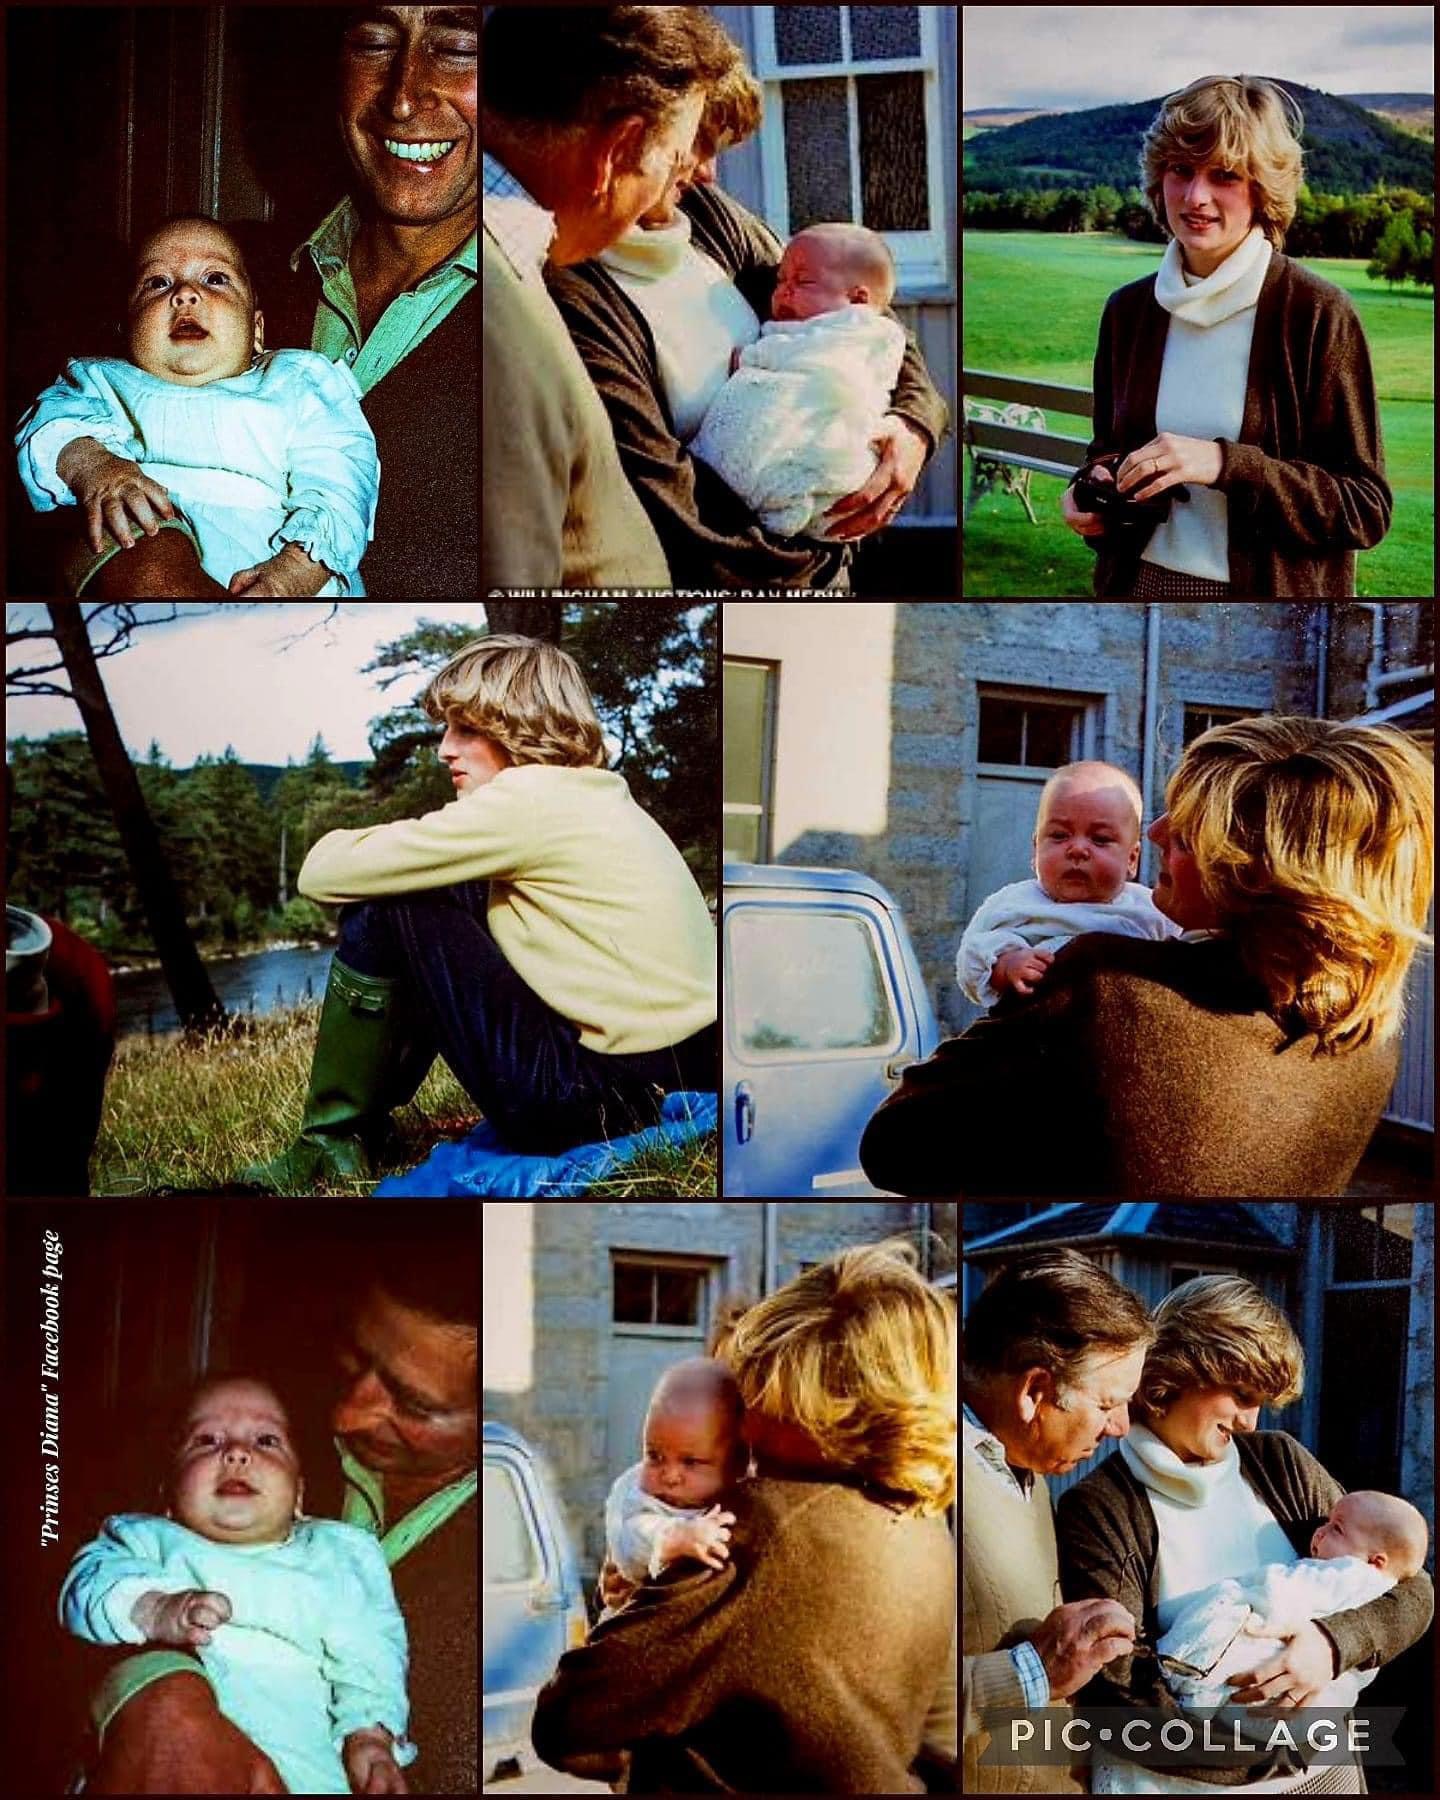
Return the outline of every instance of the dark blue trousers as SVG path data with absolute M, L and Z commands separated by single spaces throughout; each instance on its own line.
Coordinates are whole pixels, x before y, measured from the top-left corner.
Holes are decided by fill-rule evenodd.
M 504 957 L 487 927 L 488 883 L 475 881 L 344 906 L 337 955 L 357 973 L 399 981 L 398 1002 L 409 1043 L 404 1084 L 412 1095 L 436 1053 L 442 1056 L 472 1099 L 513 1149 L 549 1154 L 586 1142 L 616 1137 L 655 1123 L 663 1094 L 684 1089 L 715 1091 L 718 1035 L 714 1024 L 678 1045 L 638 1055 L 596 1054 L 580 1043 L 578 1026 L 559 1014 L 526 985 Z

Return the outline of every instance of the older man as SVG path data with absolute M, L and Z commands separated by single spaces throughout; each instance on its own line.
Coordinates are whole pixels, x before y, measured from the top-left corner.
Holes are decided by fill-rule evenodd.
M 671 575 L 652 525 L 622 472 L 608 416 L 543 282 L 542 265 L 579 263 L 609 246 L 661 197 L 692 148 L 708 88 L 734 64 L 735 47 L 705 8 L 682 6 L 560 7 L 498 6 L 485 27 L 485 255 L 483 591 L 512 587 L 669 589 Z
M 353 9 L 345 17 L 339 63 L 338 125 L 352 172 L 351 190 L 288 259 L 295 276 L 268 284 L 263 304 L 272 345 L 309 348 L 351 368 L 376 439 L 382 472 L 374 539 L 360 570 L 367 594 L 381 598 L 478 598 L 475 517 L 477 395 L 474 360 L 477 325 L 477 8 L 469 6 L 382 5 Z M 98 563 L 78 536 L 66 563 L 67 590 L 95 598 L 224 596 L 225 590 L 202 570 L 188 526 L 168 523 L 123 552 L 109 539 Z
M 1055 1534 L 1046 1475 L 1069 1473 L 1096 1451 L 1104 1437 L 1124 1437 L 1129 1427 L 1127 1405 L 1139 1383 L 1146 1351 L 1156 1334 L 1142 1301 L 1082 1255 L 1069 1249 L 1023 1253 L 975 1300 L 966 1321 L 964 1342 L 963 1623 L 964 1792 L 1081 1792 L 1064 1766 L 995 1767 L 978 1761 L 990 1738 L 980 1718 L 985 1708 L 1042 1708 L 1064 1700 L 1082 1688 L 1099 1668 L 1132 1648 L 1135 1622 L 1120 1605 L 1102 1599 L 1056 1606 L 1060 1590 Z

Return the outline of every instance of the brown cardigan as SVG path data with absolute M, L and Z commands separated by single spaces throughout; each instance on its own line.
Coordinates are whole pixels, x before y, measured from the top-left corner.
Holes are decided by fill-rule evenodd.
M 1063 1597 L 1066 1603 L 1095 1597 L 1116 1599 L 1130 1612 L 1152 1644 L 1158 1641 L 1158 1529 L 1146 1491 L 1117 1453 L 1060 1498 L 1055 1515 Z M 1243 1476 L 1274 1515 L 1300 1557 L 1308 1556 L 1311 1538 L 1344 1490 L 1300 1443 L 1281 1431 L 1264 1431 L 1235 1437 Z M 1433 1619 L 1435 1592 L 1423 1569 L 1366 1605 L 1316 1622 L 1336 1649 L 1336 1673 L 1382 1666 L 1420 1639 Z M 1164 1683 L 1154 1656 L 1143 1652 L 1111 1662 L 1077 1696 L 1078 1705 L 1153 1709 L 1177 1718 L 1184 1715 Z M 1166 1774 L 1235 1786 L 1283 1771 L 1273 1765 L 1255 1764 L 1226 1770 L 1213 1766 L 1170 1767 Z
M 1393 499 L 1386 478 L 1374 378 L 1366 340 L 1353 304 L 1342 290 L 1279 252 L 1274 252 L 1257 304 L 1240 442 L 1218 439 L 1223 459 L 1217 487 L 1228 500 L 1230 588 L 1234 597 L 1351 596 L 1355 593 L 1355 550 L 1375 547 L 1389 531 Z M 1154 300 L 1154 274 L 1112 293 L 1104 309 L 1093 373 L 1093 432 L 1087 456 L 1135 450 L 1156 436 L 1155 404 L 1171 315 Z M 1094 590 L 1097 597 L 1131 594 L 1144 539 L 1125 552 L 1102 546 L 1099 537 L 1084 540 L 1098 551 Z
M 1316 1057 L 1312 1036 L 1287 1042 L 1228 938 L 1156 942 L 1089 932 L 1064 945 L 1032 998 L 1007 997 L 987 1016 L 904 1073 L 900 1087 L 873 1116 L 862 1137 L 859 1160 L 875 1186 L 908 1195 L 1155 1198 L 1199 1196 L 1323 1196 L 1343 1193 L 1376 1127 L 1392 1086 L 1399 1052 L 1395 1042 Z
M 692 459 L 677 437 L 664 395 L 653 336 L 644 315 L 600 262 L 590 261 L 562 269 L 547 264 L 546 281 L 609 413 L 622 466 L 653 523 L 678 588 L 828 587 L 848 564 L 846 546 L 769 534 L 742 500 L 705 463 Z M 766 226 L 731 197 L 703 185 L 687 192 L 681 206 L 692 222 L 692 244 L 709 254 L 729 276 L 762 320 L 768 318 L 782 247 Z M 914 338 L 907 333 L 907 346 L 890 409 L 917 425 L 935 448 L 948 428 L 949 409 L 929 378 Z
M 919 1750 L 930 1700 L 948 1668 L 955 1627 L 956 1554 L 943 1517 L 905 1516 L 855 1488 L 832 1481 L 761 1477 L 729 1489 L 723 1502 L 735 1515 L 730 1560 L 719 1573 L 685 1560 L 641 1587 L 622 1611 L 594 1628 L 586 1645 L 566 1653 L 538 1699 L 531 1735 L 538 1755 L 557 1768 L 576 1755 L 632 1749 L 629 1792 L 854 1793 L 894 1795 L 925 1790 L 910 1768 Z

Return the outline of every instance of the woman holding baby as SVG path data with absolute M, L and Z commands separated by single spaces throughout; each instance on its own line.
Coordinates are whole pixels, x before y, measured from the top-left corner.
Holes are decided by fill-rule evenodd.
M 943 1516 L 956 1494 L 957 1418 L 956 1318 L 952 1297 L 934 1290 L 917 1271 L 913 1248 L 902 1243 L 849 1250 L 815 1266 L 745 1312 L 717 1348 L 739 1390 L 756 1474 L 725 1489 L 723 1505 L 734 1518 L 727 1551 L 705 1566 L 688 1557 L 668 1567 L 565 1656 L 538 1700 L 532 1737 L 539 1756 L 554 1766 L 592 1774 L 596 1755 L 632 1751 L 628 1792 L 897 1793 L 926 1791 L 918 1766 L 953 1787 L 956 1755 L 955 1548 Z
M 1163 858 L 1152 906 L 1180 931 L 1157 939 L 1131 907 L 1107 924 L 1086 923 L 983 1019 L 912 1068 L 866 1126 L 859 1157 L 875 1186 L 897 1193 L 1076 1197 L 1313 1196 L 1343 1194 L 1376 1128 L 1394 1083 L 1407 968 L 1426 931 L 1434 868 L 1433 767 L 1429 754 L 1400 730 L 1299 717 L 1255 716 L 1212 728 L 1188 745 L 1166 791 L 1167 811 L 1147 829 Z M 1067 809 L 1065 854 L 1093 872 L 1102 824 L 1138 834 L 1142 820 L 1115 808 L 1101 816 L 1085 796 Z M 1077 894 L 1056 889 L 1018 897 L 1032 915 L 1006 914 L 1024 942 L 1063 934 Z M 1120 859 L 1107 903 L 1114 913 L 1132 863 Z
M 1177 1619 L 1215 1583 L 1220 1608 L 1241 1589 L 1275 1595 L 1309 1580 L 1312 1593 L 1377 1596 L 1318 1616 L 1278 1619 L 1233 1604 L 1220 1632 L 1187 1640 L 1197 1661 L 1185 1666 L 1229 1687 L 1235 1704 L 1279 1709 L 1351 1707 L 1367 1675 L 1419 1640 L 1434 1616 L 1433 1586 L 1423 1569 L 1427 1534 L 1419 1512 L 1397 1496 L 1345 1493 L 1311 1454 L 1286 1432 L 1256 1430 L 1260 1406 L 1283 1407 L 1300 1396 L 1304 1356 L 1288 1319 L 1252 1285 L 1239 1277 L 1206 1274 L 1175 1288 L 1155 1312 L 1158 1333 L 1131 1404 L 1131 1429 L 1115 1454 L 1058 1501 L 1056 1524 L 1064 1600 L 1116 1599 L 1137 1619 L 1145 1646 L 1108 1664 L 1080 1694 L 1081 1705 L 1146 1711 L 1152 1722 L 1147 1742 L 1158 1743 L 1163 1720 L 1183 1721 L 1183 1684 L 1155 1654 L 1170 1655 Z M 1360 1793 L 1366 1790 L 1359 1762 L 1308 1768 L 1303 1756 L 1277 1752 L 1238 1769 L 1198 1758 L 1183 1767 L 1147 1767 L 1135 1756 L 1142 1734 L 1130 1733 L 1132 1760 L 1097 1750 L 1091 1790 L 1098 1793 Z

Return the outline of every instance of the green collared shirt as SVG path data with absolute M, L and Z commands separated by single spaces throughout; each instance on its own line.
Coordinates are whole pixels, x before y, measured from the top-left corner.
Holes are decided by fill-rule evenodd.
M 478 230 L 438 267 L 393 299 L 364 339 L 348 260 L 361 219 L 347 195 L 292 254 L 289 266 L 296 271 L 307 251 L 321 280 L 322 293 L 312 333 L 311 350 L 350 367 L 363 393 L 368 393 L 405 355 L 435 329 L 472 288 L 478 277 Z

